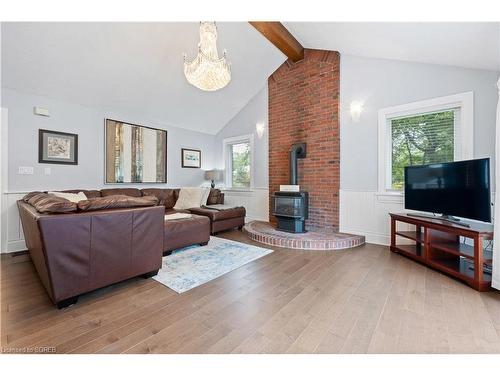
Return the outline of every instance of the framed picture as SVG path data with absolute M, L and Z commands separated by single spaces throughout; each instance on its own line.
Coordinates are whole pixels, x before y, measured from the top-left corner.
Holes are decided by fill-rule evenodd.
M 78 135 L 74 134 L 48 130 L 44 129 L 39 129 L 39 163 L 63 164 L 78 165 Z
M 199 150 L 182 148 L 181 151 L 182 168 L 201 168 L 201 151 Z
M 167 131 L 134 124 L 127 123 L 109 119 L 105 119 L 105 183 L 167 183 Z

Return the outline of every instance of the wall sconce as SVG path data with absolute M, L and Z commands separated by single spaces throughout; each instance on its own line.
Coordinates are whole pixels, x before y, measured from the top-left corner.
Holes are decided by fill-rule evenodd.
M 256 124 L 256 131 L 259 138 L 261 138 L 263 136 L 265 128 L 265 124 L 262 122 L 260 122 Z
M 360 101 L 352 101 L 350 104 L 350 112 L 352 120 L 356 122 L 360 119 L 361 114 L 363 110 L 363 107 L 364 103 Z

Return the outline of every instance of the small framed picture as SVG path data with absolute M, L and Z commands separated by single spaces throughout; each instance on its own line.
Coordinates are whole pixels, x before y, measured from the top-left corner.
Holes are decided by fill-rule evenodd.
M 65 164 L 78 165 L 78 135 L 74 134 L 48 130 L 44 129 L 39 129 L 39 163 Z
M 201 168 L 201 151 L 199 150 L 182 148 L 181 151 L 182 168 Z

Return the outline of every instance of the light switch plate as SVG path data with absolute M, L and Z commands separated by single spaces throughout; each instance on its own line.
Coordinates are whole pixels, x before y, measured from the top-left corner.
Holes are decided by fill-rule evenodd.
M 36 106 L 34 108 L 34 114 L 37 115 L 41 116 L 50 117 L 50 113 L 48 109 L 42 107 Z
M 21 175 L 33 175 L 34 173 L 34 168 L 32 167 L 20 166 L 18 169 L 18 174 Z

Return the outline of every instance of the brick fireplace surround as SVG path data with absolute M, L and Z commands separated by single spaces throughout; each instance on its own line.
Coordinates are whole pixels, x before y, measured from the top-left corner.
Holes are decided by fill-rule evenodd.
M 289 60 L 282 64 L 268 79 L 269 97 L 269 181 L 270 195 L 279 189 L 279 184 L 289 184 L 289 150 L 292 144 L 300 142 L 307 142 L 307 158 L 299 160 L 299 168 L 298 182 L 302 190 L 309 191 L 309 219 L 306 223 L 307 229 L 329 229 L 338 230 L 339 222 L 340 143 L 339 132 L 339 77 L 340 55 L 335 51 L 306 49 L 304 59 L 294 64 Z M 270 212 L 270 220 L 275 223 L 276 219 Z

